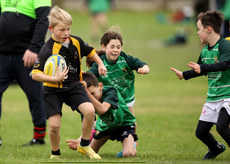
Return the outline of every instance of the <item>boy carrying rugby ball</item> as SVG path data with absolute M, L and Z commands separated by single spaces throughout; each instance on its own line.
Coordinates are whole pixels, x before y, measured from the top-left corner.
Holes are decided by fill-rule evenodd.
M 47 115 L 48 122 L 49 126 L 49 136 L 51 144 L 51 158 L 60 158 L 61 154 L 59 145 L 60 139 L 60 131 L 62 111 L 62 107 L 63 103 L 67 104 L 73 111 L 75 110 L 83 114 L 84 118 L 82 122 L 82 136 L 80 144 L 78 151 L 83 154 L 85 154 L 92 159 L 102 159 L 99 155 L 93 151 L 89 145 L 90 143 L 91 131 L 93 126 L 95 115 L 95 111 L 94 107 L 90 101 L 85 90 L 83 86 L 80 82 L 82 80 L 81 65 L 81 58 L 85 56 L 93 59 L 99 66 L 99 71 L 101 75 L 105 75 L 107 70 L 101 60 L 98 56 L 94 48 L 85 43 L 80 37 L 70 35 L 70 31 L 72 20 L 70 14 L 56 6 L 51 10 L 51 11 L 48 17 L 49 21 L 49 28 L 52 33 L 51 37 L 45 44 L 41 50 L 37 61 L 32 72 L 32 78 L 37 81 L 44 82 L 44 86 L 43 93 Z M 53 54 L 58 54 L 62 56 L 66 61 L 67 65 L 63 72 L 56 71 L 55 76 L 49 76 L 43 73 L 45 61 Z

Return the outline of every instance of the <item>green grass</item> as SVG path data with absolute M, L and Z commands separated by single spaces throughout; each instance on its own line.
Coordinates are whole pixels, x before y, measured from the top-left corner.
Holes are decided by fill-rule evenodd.
M 138 152 L 136 157 L 124 159 L 118 159 L 114 157 L 117 152 L 121 150 L 121 144 L 117 142 L 110 142 L 106 143 L 99 153 L 103 159 L 101 162 L 111 162 L 123 163 L 127 162 L 166 163 L 202 163 L 201 158 L 207 152 L 207 148 L 195 137 L 194 133 L 202 107 L 205 101 L 207 88 L 207 81 L 206 77 L 202 77 L 190 80 L 191 81 L 178 80 L 174 73 L 168 69 L 172 66 L 182 70 L 188 69 L 187 64 L 190 61 L 196 61 L 201 51 L 202 47 L 196 34 L 196 29 L 195 24 L 189 24 L 190 32 L 188 44 L 182 46 L 162 47 L 158 47 L 161 40 L 171 37 L 177 28 L 185 25 L 168 23 L 164 24 L 158 24 L 155 18 L 157 13 L 153 12 L 146 12 L 116 11 L 109 14 L 109 25 L 119 25 L 121 29 L 124 41 L 123 50 L 127 53 L 139 58 L 144 61 L 150 66 L 151 72 L 147 75 L 136 75 L 136 97 L 135 110 L 138 126 Z M 10 86 L 3 96 L 2 106 L 3 105 L 1 136 L 3 140 L 3 144 L 0 148 L 0 163 L 43 163 L 54 162 L 85 163 L 94 162 L 74 151 L 70 150 L 65 142 L 68 139 L 76 138 L 81 134 L 80 125 L 80 117 L 78 113 L 74 113 L 66 106 L 64 105 L 62 121 L 60 146 L 62 154 L 62 159 L 58 161 L 49 160 L 50 152 L 50 144 L 47 134 L 46 141 L 47 145 L 27 148 L 22 148 L 21 145 L 29 141 L 32 137 L 32 131 L 33 127 L 25 95 L 18 86 Z M 76 12 L 71 12 L 73 19 L 72 34 L 80 36 L 87 42 L 90 42 L 89 24 L 88 15 Z M 203 162 L 204 163 L 226 163 L 230 161 L 229 152 L 229 148 L 224 153 L 219 156 L 213 161 Z M 219 141 L 225 143 L 213 128 L 212 132 Z

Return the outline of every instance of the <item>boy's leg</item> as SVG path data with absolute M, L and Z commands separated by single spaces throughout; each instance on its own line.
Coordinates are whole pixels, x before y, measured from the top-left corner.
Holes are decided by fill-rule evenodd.
M 107 142 L 110 137 L 111 136 L 106 136 L 100 139 L 92 139 L 91 144 L 90 145 L 93 150 L 97 153 L 98 153 L 101 147 Z
M 217 143 L 217 142 L 213 136 L 210 132 L 211 129 L 213 125 L 213 123 L 209 122 L 207 122 L 199 120 L 196 130 L 195 134 L 197 138 L 199 138 L 204 144 L 208 146 L 208 147 L 211 151 L 214 150 L 215 150 L 215 146 Z
M 86 103 L 83 103 L 78 107 L 79 111 L 83 114 L 82 129 L 82 135 L 80 144 L 77 149 L 78 151 L 79 152 L 86 155 L 91 159 L 101 159 L 101 158 L 98 154 L 94 152 L 90 146 L 89 147 L 90 141 L 91 133 L 94 121 L 95 115 L 95 110 L 92 104 L 93 103 L 88 102 L 84 102 Z
M 58 156 L 62 155 L 60 153 L 59 145 L 60 139 L 60 133 L 61 119 L 61 115 L 59 114 L 55 114 L 57 115 L 54 115 L 48 118 L 49 130 L 49 136 L 51 145 L 51 158 L 53 158 L 52 156 L 55 155 L 53 156 Z
M 82 127 L 82 138 L 85 140 L 90 140 L 91 134 L 92 129 L 94 121 L 95 111 L 94 107 L 93 107 L 92 103 L 86 102 L 84 103 L 83 103 L 78 107 L 79 111 L 83 114 L 84 118 L 83 116 Z
M 222 108 L 220 111 L 218 120 L 216 125 L 216 129 L 218 132 L 226 142 L 230 148 L 230 131 L 229 126 L 230 120 L 230 116 L 226 110 L 225 108 Z
M 214 137 L 210 132 L 211 128 L 213 125 L 213 123 L 209 122 L 207 122 L 199 120 L 196 131 L 196 136 L 209 148 L 209 152 L 205 155 L 203 159 L 214 159 L 217 155 L 221 154 L 219 153 L 222 149 L 222 145 L 221 145 L 216 141 Z
M 129 136 L 127 138 L 126 137 L 122 143 L 123 148 L 123 152 L 122 156 L 125 157 L 135 156 L 137 151 L 135 147 L 134 146 L 134 138 L 130 133 Z

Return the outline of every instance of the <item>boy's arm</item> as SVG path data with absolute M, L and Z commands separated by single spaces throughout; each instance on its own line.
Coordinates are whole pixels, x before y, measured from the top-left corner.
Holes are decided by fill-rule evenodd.
M 56 83 L 60 81 L 63 81 L 69 77 L 67 75 L 68 71 L 67 67 L 62 71 L 64 72 L 59 72 L 58 67 L 56 69 L 56 73 L 54 77 L 52 76 L 47 75 L 42 72 L 37 70 L 33 70 L 32 73 L 32 79 L 36 81 L 43 82 L 47 82 Z
M 122 55 L 125 59 L 127 63 L 132 70 L 136 70 L 138 73 L 138 69 L 143 68 L 146 64 L 146 66 L 148 65 L 144 62 L 143 62 L 139 59 L 126 54 L 123 52 L 121 52 L 121 57 Z
M 190 70 L 182 72 L 172 67 L 170 68 L 173 72 L 174 71 L 178 78 L 178 79 L 182 80 L 181 79 L 189 80 L 188 79 L 204 75 L 205 74 L 199 74 L 194 71 L 195 70 Z
M 107 71 L 106 67 L 104 66 L 103 62 L 100 58 L 96 52 L 91 58 L 98 64 L 98 71 L 100 75 L 105 75 Z
M 171 67 L 170 69 L 175 72 L 177 76 L 180 80 L 183 79 L 188 80 L 188 79 L 197 77 L 202 76 L 207 74 L 205 73 L 199 73 L 194 70 L 195 69 L 185 71 L 183 72 L 179 71 L 176 69 Z M 201 57 L 200 55 L 199 58 L 197 62 L 198 64 L 196 65 L 202 64 Z M 190 63 L 192 63 L 191 61 Z M 189 64 L 188 65 L 189 67 Z
M 88 90 L 86 90 L 87 94 L 90 99 L 92 103 L 95 108 L 95 109 L 98 113 L 98 114 L 102 115 L 102 114 L 106 113 L 111 106 L 112 105 L 106 102 L 102 102 L 104 103 L 99 102 Z
M 213 72 L 224 71 L 228 69 L 229 67 L 230 69 L 230 61 L 220 61 L 220 62 L 212 64 L 204 64 L 200 65 L 192 62 L 189 63 L 188 66 L 193 69 L 196 73 L 202 73 Z

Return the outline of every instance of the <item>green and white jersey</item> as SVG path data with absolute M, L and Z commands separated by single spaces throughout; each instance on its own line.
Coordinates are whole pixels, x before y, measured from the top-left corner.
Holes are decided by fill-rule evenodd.
M 98 66 L 95 62 L 89 71 L 90 72 L 94 74 L 98 79 L 99 81 L 103 83 L 103 86 L 114 86 L 121 94 L 126 103 L 129 103 L 135 100 L 135 89 L 134 85 L 135 81 L 135 76 L 133 70 L 138 70 L 138 68 L 142 68 L 142 67 L 147 64 L 141 61 L 137 58 L 135 58 L 129 55 L 127 55 L 123 52 L 122 51 L 116 62 L 112 63 L 107 59 L 105 54 L 100 56 L 104 64 L 107 69 L 107 74 L 104 76 L 99 75 L 98 70 Z
M 101 115 L 98 114 L 99 117 L 98 118 L 96 122 L 96 130 L 99 131 L 103 132 L 104 131 L 111 130 L 127 125 L 135 125 L 135 121 L 136 121 L 135 117 L 132 115 L 123 99 L 118 91 L 113 87 L 104 87 L 103 92 L 103 100 L 101 101 L 111 104 L 111 108 L 105 113 Z
M 209 72 L 207 73 L 208 79 L 208 83 L 209 87 L 207 95 L 207 101 L 213 101 L 228 98 L 230 98 L 230 70 L 228 67 L 228 69 L 224 71 L 214 72 Z M 229 41 L 228 41 L 223 38 L 221 38 L 213 47 L 205 46 L 202 51 L 199 59 L 198 64 L 213 64 L 222 61 L 230 61 L 230 45 Z

